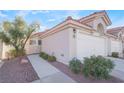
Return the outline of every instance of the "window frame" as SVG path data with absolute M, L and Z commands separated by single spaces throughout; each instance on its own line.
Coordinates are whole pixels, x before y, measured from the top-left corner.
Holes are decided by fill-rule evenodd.
M 38 41 L 38 45 L 42 45 L 42 40 L 39 39 Z M 39 42 L 40 40 L 40 44 Z
M 33 46 L 31 45 L 37 45 L 37 44 L 36 40 L 32 39 L 29 41 L 29 45 Z

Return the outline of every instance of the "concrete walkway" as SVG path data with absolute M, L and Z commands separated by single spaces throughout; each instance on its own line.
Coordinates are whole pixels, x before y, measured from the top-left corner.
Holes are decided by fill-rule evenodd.
M 40 58 L 38 54 L 35 55 L 29 55 L 28 58 L 30 61 L 33 67 L 37 73 L 40 79 L 41 80 L 37 80 L 32 83 L 74 83 L 76 82 L 69 77 L 59 70 L 57 69 L 46 61 L 41 58 Z
M 0 69 L 4 63 L 4 61 L 3 63 L 0 59 Z
M 109 57 L 107 57 L 107 58 L 112 60 L 115 65 L 114 69 L 113 70 L 111 74 L 110 72 L 111 75 L 122 80 L 124 80 L 124 60 L 122 59 L 115 58 Z

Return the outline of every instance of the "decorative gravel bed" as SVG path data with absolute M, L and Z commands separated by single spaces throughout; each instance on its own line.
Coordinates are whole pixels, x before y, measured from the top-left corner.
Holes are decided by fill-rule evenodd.
M 38 76 L 37 74 L 33 68 L 30 62 L 29 61 L 28 59 L 28 63 L 21 63 L 21 59 L 24 58 L 22 59 L 27 59 L 27 57 L 20 57 L 10 60 L 4 60 L 5 63 L 4 63 L 0 69 L 0 83 L 26 83 L 31 82 L 40 78 Z
M 114 77 L 112 77 L 108 80 L 95 80 L 87 78 L 82 74 L 81 73 L 79 74 L 75 74 L 70 70 L 68 66 L 62 63 L 58 62 L 49 62 L 50 64 L 57 68 L 64 73 L 70 77 L 74 80 L 80 83 L 124 83 L 124 81 L 121 80 Z

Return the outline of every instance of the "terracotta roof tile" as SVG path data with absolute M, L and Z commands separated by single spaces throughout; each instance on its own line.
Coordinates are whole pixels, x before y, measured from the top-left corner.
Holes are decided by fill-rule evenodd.
M 107 32 L 107 33 L 117 36 L 120 31 L 123 31 L 124 33 L 124 26 L 120 26 L 122 27 L 117 27 L 108 29 Z
M 39 36 L 43 34 L 45 32 L 37 32 L 33 34 L 32 37 L 35 36 Z
M 91 29 L 93 29 L 92 26 L 89 25 L 85 23 L 80 22 L 80 20 L 88 17 L 96 14 L 103 13 L 107 13 L 104 11 L 99 11 L 101 12 L 96 12 L 92 14 L 82 18 L 78 20 L 74 19 L 70 16 L 67 17 L 66 20 L 63 21 L 50 29 L 46 30 L 47 31 L 39 32 L 32 35 L 35 36 L 40 36 L 44 34 L 45 33 L 49 32 L 56 27 L 65 22 L 69 20 L 71 20 L 79 23 Z
M 79 21 L 83 19 L 85 19 L 89 17 L 97 14 L 104 13 L 105 11 L 104 9 L 103 11 L 97 12 L 95 12 L 91 14 L 80 19 L 79 20 Z
M 79 19 L 78 21 L 85 23 L 86 22 L 88 21 L 86 20 L 93 19 L 90 21 L 95 20 L 96 16 L 95 18 L 95 14 L 97 17 L 97 14 L 102 14 L 103 12 L 106 16 L 104 17 L 108 19 L 108 24 L 111 25 L 112 23 L 108 16 L 106 11 L 104 9 L 103 11 L 95 12 L 89 15 Z M 85 22 L 83 22 L 83 21 L 84 21 Z

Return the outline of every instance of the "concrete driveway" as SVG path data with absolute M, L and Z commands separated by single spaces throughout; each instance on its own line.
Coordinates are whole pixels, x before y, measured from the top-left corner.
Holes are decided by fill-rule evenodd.
M 77 82 L 75 81 L 59 70 L 50 64 L 48 64 L 50 63 L 46 61 L 41 58 L 40 58 L 38 54 L 34 55 L 29 55 L 28 58 L 30 61 L 33 67 L 37 73 L 40 79 L 41 80 L 37 80 L 32 83 L 73 83 Z
M 115 65 L 115 67 L 112 72 L 111 75 L 122 80 L 124 80 L 124 60 L 122 59 L 114 58 L 110 57 L 106 57 L 112 60 Z

